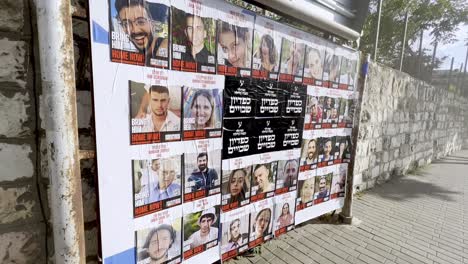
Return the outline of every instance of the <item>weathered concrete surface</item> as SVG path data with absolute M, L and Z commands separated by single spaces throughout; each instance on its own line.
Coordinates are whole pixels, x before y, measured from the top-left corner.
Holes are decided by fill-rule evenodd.
M 468 263 L 468 187 L 468 150 L 463 150 L 435 162 L 424 169 L 418 170 L 412 175 L 393 179 L 368 191 L 357 197 L 354 203 L 355 224 L 351 226 L 330 223 L 331 221 L 315 221 L 304 225 L 261 247 L 261 254 L 254 254 L 249 257 L 241 257 L 228 263 L 276 263 L 280 264 L 311 263 L 329 264 L 336 263 L 410 263 L 414 264 L 425 263 Z
M 369 76 L 363 95 L 356 157 L 354 171 L 354 190 L 362 190 L 371 188 L 377 183 L 384 182 L 393 176 L 403 174 L 420 166 L 430 163 L 433 159 L 441 157 L 460 149 L 463 144 L 463 140 L 468 138 L 468 100 L 444 88 L 431 86 L 408 75 L 390 68 L 371 63 L 369 69 Z

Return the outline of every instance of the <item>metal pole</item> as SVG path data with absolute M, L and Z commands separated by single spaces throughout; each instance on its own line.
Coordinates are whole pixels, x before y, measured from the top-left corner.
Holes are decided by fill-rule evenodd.
M 380 29 L 380 25 L 382 9 L 382 0 L 379 0 L 378 5 L 378 15 L 377 26 L 375 40 L 374 48 L 374 52 L 373 57 L 374 61 L 377 61 L 378 43 Z
M 431 66 L 430 79 L 432 83 L 433 69 L 434 71 L 435 61 L 436 53 L 438 45 L 438 41 L 439 40 L 435 39 L 434 44 L 433 54 L 432 57 L 431 62 Z
M 344 205 L 341 212 L 339 216 L 344 224 L 352 224 L 353 217 L 352 214 L 353 194 L 354 172 L 354 168 L 356 153 L 357 153 L 356 149 L 358 138 L 359 129 L 360 121 L 360 114 L 363 95 L 367 85 L 368 72 L 370 61 L 370 54 L 368 54 L 361 70 L 358 85 L 359 98 L 355 104 L 354 125 L 351 137 L 352 142 L 351 161 L 348 166 L 348 175 L 346 180 Z
M 71 9 L 70 0 L 34 0 L 36 7 L 42 87 L 44 102 L 42 106 L 44 113 L 45 137 L 47 152 L 47 173 L 50 180 L 50 204 L 55 254 L 55 263 L 60 264 L 64 263 L 85 264 L 85 258 L 83 213 L 79 159 L 79 152 L 77 122 L 74 62 Z
M 451 65 L 448 78 L 448 88 L 450 89 L 452 74 L 454 62 L 454 57 L 452 57 L 451 61 Z
M 419 49 L 418 66 L 418 76 L 421 80 L 422 79 L 421 76 L 422 75 L 421 72 L 422 64 L 421 66 L 422 62 L 422 49 L 423 35 L 424 31 L 425 30 L 421 29 L 420 38 Z
M 408 23 L 409 13 L 408 9 L 407 8 L 405 15 L 405 22 L 403 38 L 401 50 L 400 55 L 400 63 L 399 70 L 402 71 L 404 56 L 405 51 L 406 47 L 406 39 Z

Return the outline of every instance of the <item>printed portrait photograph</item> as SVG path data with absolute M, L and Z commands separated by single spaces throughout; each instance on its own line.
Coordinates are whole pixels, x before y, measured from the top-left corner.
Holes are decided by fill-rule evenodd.
M 316 176 L 315 179 L 315 187 L 314 200 L 321 199 L 325 199 L 325 200 L 329 197 L 330 193 L 331 182 L 333 174 L 334 173 L 330 173 L 322 176 Z
M 276 204 L 275 205 L 275 210 L 274 212 L 275 216 L 274 221 L 275 219 L 274 225 L 275 223 L 275 230 L 283 228 L 294 224 L 295 206 L 295 199 L 288 199 Z
M 252 69 L 259 70 L 271 72 L 278 72 L 280 59 L 279 54 L 281 46 L 281 42 L 275 38 L 271 34 L 267 34 L 256 30 L 254 32 L 254 36 L 253 53 L 254 51 L 253 60 L 253 64 Z
M 183 243 L 184 251 L 203 245 L 213 241 L 218 240 L 219 214 L 219 207 L 212 207 L 201 211 L 186 215 L 183 218 L 183 223 L 184 227 L 183 234 L 184 241 Z
M 190 193 L 195 192 L 199 190 L 212 189 L 221 185 L 221 150 L 214 150 L 214 151 L 194 153 L 188 153 L 184 154 L 185 182 L 184 193 Z
M 253 195 L 270 192 L 275 190 L 275 186 L 277 170 L 277 161 L 272 162 L 259 164 L 254 165 L 252 171 L 252 181 L 251 194 Z
M 222 224 L 221 245 L 221 252 L 224 253 L 236 249 L 245 245 L 248 243 L 249 233 L 249 214 L 245 214 L 247 215 L 237 217 L 233 217 L 230 221 Z
M 310 125 L 313 124 L 319 124 L 322 122 L 323 112 L 323 106 L 320 104 L 319 97 L 315 96 L 308 95 L 307 98 L 307 105 L 305 111 L 305 123 Z
M 183 125 L 184 131 L 193 130 L 216 129 L 222 129 L 223 94 L 221 89 L 197 89 L 184 86 L 183 89 L 183 114 L 184 112 Z
M 172 54 L 173 58 L 187 62 L 195 62 L 203 67 L 203 65 L 211 66 L 210 70 L 200 68 L 194 70 L 205 72 L 215 73 L 216 41 L 216 20 L 212 18 L 195 14 L 181 10 L 173 6 L 172 9 Z
M 110 36 L 111 48 L 114 49 L 139 53 L 143 55 L 143 61 L 144 65 L 149 66 L 168 67 L 169 49 L 169 7 L 162 1 L 157 2 L 140 0 L 109 0 L 110 16 Z M 139 63 L 129 61 L 130 64 L 139 64 Z M 114 56 L 112 58 L 114 62 Z
M 324 98 L 323 96 L 323 102 L 324 100 L 323 106 L 322 123 L 332 123 L 332 121 L 336 119 L 336 123 L 337 122 L 338 116 L 338 111 L 339 103 L 336 102 L 336 98 L 330 97 L 325 96 Z
M 303 139 L 302 141 L 301 156 L 301 165 L 310 165 L 315 164 L 318 162 L 319 152 L 319 148 L 318 139 Z
M 335 142 L 335 138 L 333 137 L 324 137 L 320 138 L 320 143 L 319 158 L 319 162 L 323 162 L 332 161 L 334 160 L 333 149 Z
M 132 160 L 132 166 L 134 190 L 135 206 L 140 206 L 177 197 L 181 195 L 181 156 L 174 156 L 169 158 L 146 160 Z
M 299 159 L 293 159 L 289 160 L 282 160 L 278 161 L 278 170 L 276 184 L 276 189 L 287 187 L 290 188 L 288 187 L 296 186 L 297 182 L 297 178 L 299 171 Z
M 301 203 L 305 204 L 313 201 L 314 197 L 314 194 L 315 178 L 314 177 L 307 179 L 298 181 L 298 191 L 297 193 Z
M 223 65 L 241 68 L 251 68 L 252 44 L 252 40 L 253 30 L 249 28 L 237 26 L 221 20 L 218 20 L 217 29 L 217 39 L 218 65 Z
M 337 135 L 335 144 L 334 153 L 335 159 L 341 159 L 339 160 L 345 159 L 345 157 L 347 147 L 348 149 L 346 136 L 338 136 Z
M 341 57 L 333 54 L 327 53 L 326 55 L 326 59 L 324 65 L 324 70 L 323 79 L 329 81 L 338 83 L 340 78 L 339 79 L 340 69 Z
M 166 132 L 172 132 L 181 131 L 181 91 L 180 87 L 170 87 L 162 85 L 151 85 L 130 81 L 129 84 L 130 106 L 131 133 Z
M 281 56 L 281 62 L 280 73 L 293 75 L 298 76 L 302 76 L 303 72 L 304 64 L 304 59 L 305 45 L 302 43 L 297 43 L 288 39 L 283 37 L 282 41 Z
M 318 49 L 307 46 L 306 49 L 306 53 L 304 65 L 304 77 L 309 78 L 313 78 L 317 80 L 322 80 L 323 70 L 325 58 L 325 54 L 324 50 L 318 50 Z
M 344 171 L 340 171 L 340 172 L 333 175 L 332 183 L 331 188 L 331 194 L 338 194 L 343 193 L 345 192 L 346 176 L 347 172 L 345 169 Z
M 138 264 L 157 263 L 165 263 L 176 258 L 181 258 L 181 218 L 178 219 L 152 227 L 136 231 L 136 256 Z
M 231 170 L 223 170 L 222 187 L 222 204 L 241 203 L 241 202 L 250 198 L 251 180 L 252 166 L 248 166 L 248 167 Z
M 272 234 L 273 224 L 273 206 L 271 207 L 267 207 L 256 212 L 251 212 L 250 217 L 250 241 L 260 238 L 264 238 L 267 236 Z

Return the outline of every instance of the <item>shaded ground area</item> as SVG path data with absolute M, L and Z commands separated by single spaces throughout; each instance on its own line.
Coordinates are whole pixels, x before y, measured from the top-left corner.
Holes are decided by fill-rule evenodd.
M 468 193 L 468 154 L 468 150 L 463 150 L 443 159 L 435 161 L 431 165 L 408 176 L 397 178 L 355 197 L 353 211 L 356 222 L 353 226 L 336 224 L 336 217 L 323 217 L 305 224 L 283 236 L 264 245 L 253 254 L 241 257 L 228 263 L 276 263 L 280 264 L 313 263 L 439 263 L 468 263 Z

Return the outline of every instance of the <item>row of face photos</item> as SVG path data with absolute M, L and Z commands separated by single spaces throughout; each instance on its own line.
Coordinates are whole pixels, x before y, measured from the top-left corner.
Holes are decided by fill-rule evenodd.
M 110 40 L 111 38 L 110 53 L 111 61 L 129 64 L 185 71 L 278 80 L 284 82 L 293 82 L 326 87 L 354 90 L 358 54 L 353 51 L 323 40 L 310 34 L 279 23 L 223 1 L 209 0 L 109 0 Z
M 309 175 L 316 173 L 317 169 L 350 162 L 351 156 L 351 142 L 350 136 L 333 136 L 303 140 L 301 153 L 299 159 L 299 149 L 274 152 L 278 158 L 270 158 L 269 162 L 250 165 L 230 170 L 222 167 L 221 156 L 221 150 L 214 150 L 196 153 L 190 153 L 158 159 L 132 161 L 134 204 L 134 216 L 138 217 L 150 214 L 174 206 L 212 196 L 220 195 L 223 213 L 255 202 L 297 189 L 299 172 L 305 172 Z M 303 194 L 299 187 L 298 198 Z M 250 156 L 243 159 L 252 159 Z
M 222 209 L 218 206 L 200 206 L 201 210 L 180 214 L 168 213 L 164 211 L 154 214 L 150 225 L 135 232 L 136 248 L 136 263 L 148 263 L 152 260 L 161 260 L 157 263 L 180 263 L 182 259 L 186 260 L 211 249 L 215 249 L 214 254 L 218 254 L 223 261 L 231 258 L 266 241 L 285 233 L 294 228 L 296 213 L 312 206 L 343 197 L 345 193 L 344 189 L 347 171 L 347 164 L 341 164 L 321 170 L 317 170 L 315 175 L 309 175 L 298 182 L 298 196 L 295 191 L 289 192 L 259 201 L 221 214 Z M 239 176 L 243 177 L 250 168 L 232 171 L 230 178 L 234 183 Z

